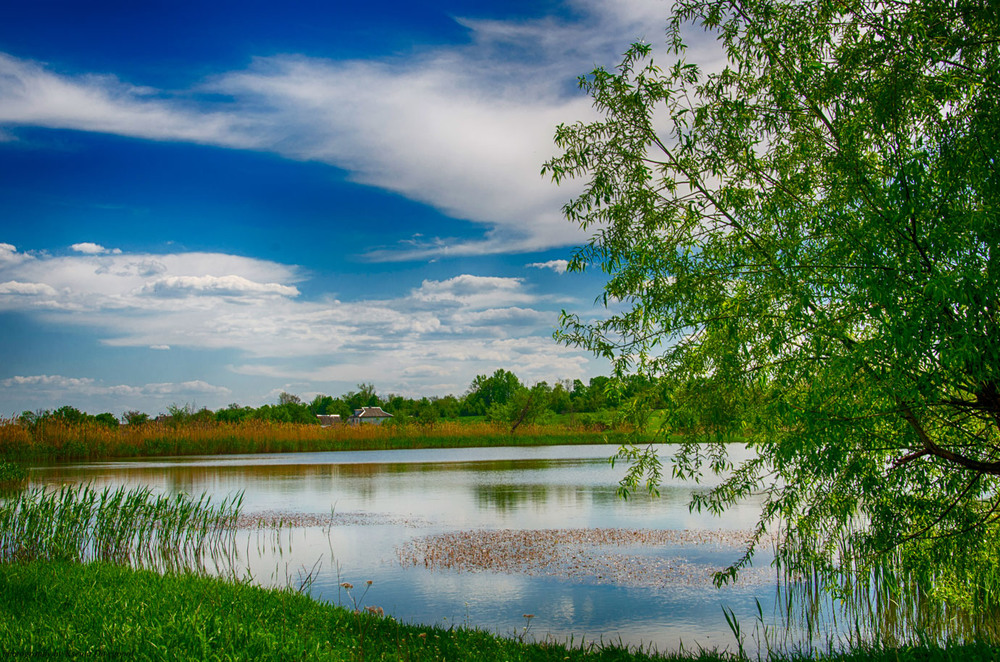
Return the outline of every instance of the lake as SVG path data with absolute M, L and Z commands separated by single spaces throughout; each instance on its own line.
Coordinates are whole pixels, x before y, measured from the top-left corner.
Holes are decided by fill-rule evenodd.
M 243 491 L 243 512 L 252 525 L 239 533 L 237 570 L 263 585 L 301 585 L 315 597 L 348 606 L 376 606 L 403 622 L 479 627 L 503 635 L 577 642 L 602 640 L 669 651 L 697 646 L 735 649 L 736 642 L 722 611 L 730 608 L 745 629 L 754 629 L 760 607 L 768 624 L 775 618 L 777 585 L 769 553 L 758 556 L 757 564 L 737 586 L 715 589 L 710 574 L 739 558 L 743 533 L 753 527 L 761 504 L 754 497 L 718 517 L 687 511 L 692 489 L 709 489 L 711 482 L 696 485 L 667 479 L 658 499 L 641 492 L 625 502 L 614 493 L 625 469 L 609 465 L 614 446 L 529 447 L 205 456 L 52 465 L 32 468 L 31 479 L 34 485 L 92 482 L 96 485 L 145 485 L 164 493 L 210 494 L 216 500 Z M 252 521 L 284 520 L 281 530 L 253 528 Z

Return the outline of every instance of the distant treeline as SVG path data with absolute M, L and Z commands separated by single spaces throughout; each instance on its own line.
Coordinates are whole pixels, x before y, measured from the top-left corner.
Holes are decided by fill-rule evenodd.
M 25 411 L 17 418 L 20 424 L 30 427 L 49 421 L 70 424 L 93 423 L 115 428 L 123 424 L 136 426 L 155 421 L 169 425 L 183 425 L 193 423 L 263 421 L 277 423 L 319 424 L 318 415 L 338 415 L 345 419 L 362 407 L 379 407 L 393 415 L 392 424 L 414 422 L 431 423 L 442 420 L 455 420 L 465 417 L 482 417 L 486 420 L 508 424 L 514 429 L 523 424 L 553 421 L 567 414 L 580 414 L 587 423 L 609 426 L 619 405 L 640 392 L 650 394 L 652 384 L 638 375 L 622 381 L 599 376 L 584 384 L 581 380 L 561 381 L 551 385 L 543 381 L 527 387 L 510 371 L 499 369 L 491 375 L 477 375 L 466 393 L 460 396 L 409 398 L 394 394 L 379 396 L 373 384 L 359 384 L 358 389 L 337 397 L 318 395 L 306 404 L 299 396 L 283 392 L 276 403 L 256 407 L 244 406 L 234 403 L 215 411 L 186 404 L 169 406 L 167 412 L 154 416 L 138 411 L 126 411 L 120 419 L 110 412 L 91 415 L 71 406 L 35 412 Z M 649 406 L 657 408 L 660 399 L 655 396 Z

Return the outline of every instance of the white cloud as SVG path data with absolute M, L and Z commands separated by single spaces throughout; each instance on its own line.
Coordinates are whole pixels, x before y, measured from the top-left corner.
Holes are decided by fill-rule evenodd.
M 596 118 L 589 99 L 573 90 L 575 78 L 598 64 L 614 67 L 628 43 L 644 36 L 659 41 L 669 7 L 654 0 L 631 0 L 613 3 L 579 0 L 570 4 L 569 18 L 509 21 L 458 19 L 469 31 L 469 43 L 431 48 L 410 55 L 369 61 L 319 59 L 290 54 L 255 58 L 246 70 L 221 72 L 187 90 L 171 92 L 128 83 L 112 75 L 67 76 L 38 63 L 0 54 L 0 125 L 28 125 L 102 132 L 155 140 L 181 141 L 274 152 L 293 159 L 321 161 L 347 170 L 354 180 L 398 193 L 484 227 L 482 238 L 451 242 L 430 236 L 419 243 L 373 249 L 370 259 L 385 260 L 528 251 L 580 243 L 585 235 L 562 218 L 560 207 L 577 189 L 556 187 L 539 175 L 541 164 L 556 152 L 552 140 L 556 124 Z
M 341 392 L 328 384 L 372 381 L 397 392 L 432 395 L 431 386 L 447 392 L 462 392 L 475 375 L 506 367 L 526 380 L 581 377 L 588 360 L 579 350 L 556 345 L 550 336 L 558 314 L 551 298 L 534 293 L 526 279 L 461 274 L 443 280 L 424 280 L 401 297 L 342 300 L 331 297 L 305 298 L 294 284 L 304 278 L 294 266 L 218 253 L 162 254 L 39 255 L 0 264 L 0 309 L 31 315 L 44 324 L 96 333 L 107 348 L 126 347 L 176 353 L 180 361 L 188 350 L 236 352 L 238 366 L 231 368 L 235 374 L 310 382 L 311 390 Z M 113 390 L 130 398 L 153 403 L 173 392 L 167 386 L 118 386 L 65 382 L 60 392 L 80 391 L 103 397 Z M 202 386 L 219 382 L 208 373 L 178 386 L 175 399 L 192 399 L 199 394 L 210 400 L 227 395 L 227 386 Z M 44 377 L 17 378 L 5 386 L 48 386 L 54 394 L 60 385 Z
M 158 91 L 125 83 L 110 75 L 89 75 L 70 77 L 52 73 L 40 64 L 0 53 L 0 123 L 10 125 L 27 125 L 108 133 L 157 140 L 185 141 L 252 148 L 256 145 L 238 130 L 241 121 L 228 113 L 195 108 L 177 100 L 164 100 Z
M 216 276 L 168 276 L 151 281 L 142 288 L 142 292 L 160 296 L 176 297 L 193 294 L 202 295 L 226 295 L 237 296 L 249 294 L 295 297 L 299 295 L 297 288 L 276 283 L 258 283 L 238 275 Z
M 154 395 L 227 395 L 232 392 L 229 388 L 217 386 L 208 383 L 201 380 L 194 380 L 180 383 L 161 383 L 147 384 L 139 388 L 144 393 Z
M 4 387 L 13 387 L 36 386 L 66 388 L 78 388 L 88 387 L 94 383 L 94 379 L 84 378 L 70 378 L 57 375 L 35 375 L 33 376 L 16 376 L 6 379 L 1 382 Z
M 7 294 L 30 296 L 48 296 L 52 297 L 57 296 L 57 292 L 51 287 L 43 283 L 20 282 L 16 281 L 9 281 L 0 284 L 0 295 Z
M 550 269 L 555 272 L 561 274 L 566 273 L 569 262 L 567 260 L 559 259 L 542 262 L 530 263 L 525 266 L 531 268 L 546 269 Z
M 31 390 L 55 394 L 63 402 L 79 398 L 101 396 L 123 396 L 137 398 L 172 396 L 227 395 L 232 392 L 229 388 L 210 384 L 200 380 L 196 380 L 179 383 L 154 383 L 136 386 L 128 385 L 106 385 L 94 379 L 69 377 L 58 375 L 33 375 L 31 376 L 14 376 L 0 381 L 0 388 L 15 390 Z
M 411 298 L 417 301 L 437 304 L 450 303 L 465 306 L 482 307 L 516 303 L 527 304 L 538 302 L 539 297 L 524 291 L 522 278 L 487 277 L 464 274 L 442 281 L 424 280 L 419 288 L 412 291 Z
M 71 249 L 77 252 L 90 255 L 98 255 L 106 253 L 118 254 L 122 253 L 120 249 L 116 249 L 110 250 L 98 244 L 90 242 L 83 242 L 71 245 Z
M 298 295 L 298 290 L 291 284 L 301 279 L 297 269 L 268 261 L 217 253 L 182 253 L 158 255 L 129 254 L 75 255 L 55 257 L 45 255 L 35 256 L 0 250 L 0 280 L 8 291 L 34 295 L 51 308 L 86 314 L 114 310 L 178 311 L 182 308 L 164 299 L 187 298 L 193 307 L 211 306 L 213 298 L 227 297 L 247 302 Z M 18 306 L 17 302 L 0 300 L 0 310 Z M 171 294 L 172 297 L 152 296 L 148 294 Z
M 31 257 L 23 253 L 19 253 L 16 247 L 10 244 L 4 243 L 0 243 L 0 268 L 10 265 L 14 265 L 31 259 Z
M 551 381 L 558 379 L 583 377 L 587 371 L 588 359 L 578 351 L 554 344 L 550 338 L 531 336 L 512 338 L 465 338 L 458 342 L 454 340 L 422 340 L 418 342 L 408 342 L 366 353 L 352 353 L 349 358 L 341 362 L 297 367 L 286 364 L 246 364 L 232 367 L 239 375 L 265 377 L 276 380 L 315 383 L 344 383 L 352 385 L 363 382 L 375 382 L 379 389 L 408 395 L 423 396 L 436 393 L 427 389 L 434 387 L 438 395 L 463 393 L 477 374 L 490 374 L 500 367 L 511 370 L 524 382 Z
M 550 325 L 555 321 L 551 312 L 546 312 L 518 307 L 500 308 L 501 309 L 492 308 L 486 310 L 456 313 L 453 318 L 455 324 L 468 329 L 479 327 L 486 327 L 494 330 L 494 334 L 509 334 L 512 330 L 524 327 L 536 327 Z

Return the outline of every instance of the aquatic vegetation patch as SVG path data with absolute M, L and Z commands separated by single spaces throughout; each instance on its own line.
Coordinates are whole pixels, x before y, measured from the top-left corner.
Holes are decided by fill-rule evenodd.
M 99 561 L 167 569 L 200 567 L 208 559 L 219 559 L 231 556 L 234 526 L 242 501 L 242 494 L 215 504 L 206 496 L 195 499 L 183 494 L 168 496 L 154 493 L 147 487 L 104 489 L 100 491 L 88 484 L 62 486 L 57 491 L 40 488 L 24 491 L 0 504 L 0 563 L 48 560 L 84 562 Z
M 396 549 L 401 565 L 471 572 L 485 571 L 540 576 L 550 576 L 591 583 L 651 587 L 702 586 L 710 590 L 713 574 L 718 568 L 688 559 L 682 551 L 696 547 L 737 550 L 750 535 L 750 531 L 706 530 L 664 530 L 606 528 L 572 529 L 515 530 L 511 529 L 459 531 L 437 534 L 414 539 Z M 744 584 L 756 581 L 774 581 L 773 570 L 750 570 L 741 580 Z M 672 547 L 677 553 L 666 555 L 637 553 Z
M 426 518 L 410 515 L 405 516 L 389 513 L 377 513 L 361 512 L 301 513 L 269 510 L 250 513 L 241 513 L 234 524 L 239 529 L 248 529 L 306 527 L 362 526 L 382 525 L 414 528 L 428 525 Z
M 11 462 L 0 460 L 0 490 L 17 488 L 24 485 L 27 481 L 28 474 L 26 469 L 21 465 Z

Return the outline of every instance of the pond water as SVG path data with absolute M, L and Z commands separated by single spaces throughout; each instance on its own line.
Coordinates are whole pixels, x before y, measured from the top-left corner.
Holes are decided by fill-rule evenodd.
M 667 480 L 658 499 L 640 493 L 625 502 L 614 493 L 624 468 L 609 465 L 614 446 L 560 446 L 211 456 L 39 466 L 30 473 L 34 485 L 92 482 L 96 485 L 145 485 L 164 493 L 212 494 L 213 501 L 243 491 L 243 513 L 253 519 L 286 521 L 279 533 L 250 528 L 240 532 L 238 566 L 263 585 L 305 585 L 314 597 L 349 606 L 376 606 L 403 622 L 479 627 L 503 635 L 548 638 L 576 643 L 601 640 L 669 651 L 697 646 L 735 649 L 736 643 L 722 611 L 725 606 L 749 630 L 758 620 L 758 603 L 767 621 L 775 612 L 777 583 L 767 553 L 757 556 L 757 566 L 737 586 L 714 589 L 710 573 L 739 558 L 743 533 L 754 525 L 761 504 L 754 497 L 718 517 L 688 512 L 692 490 L 711 487 Z

